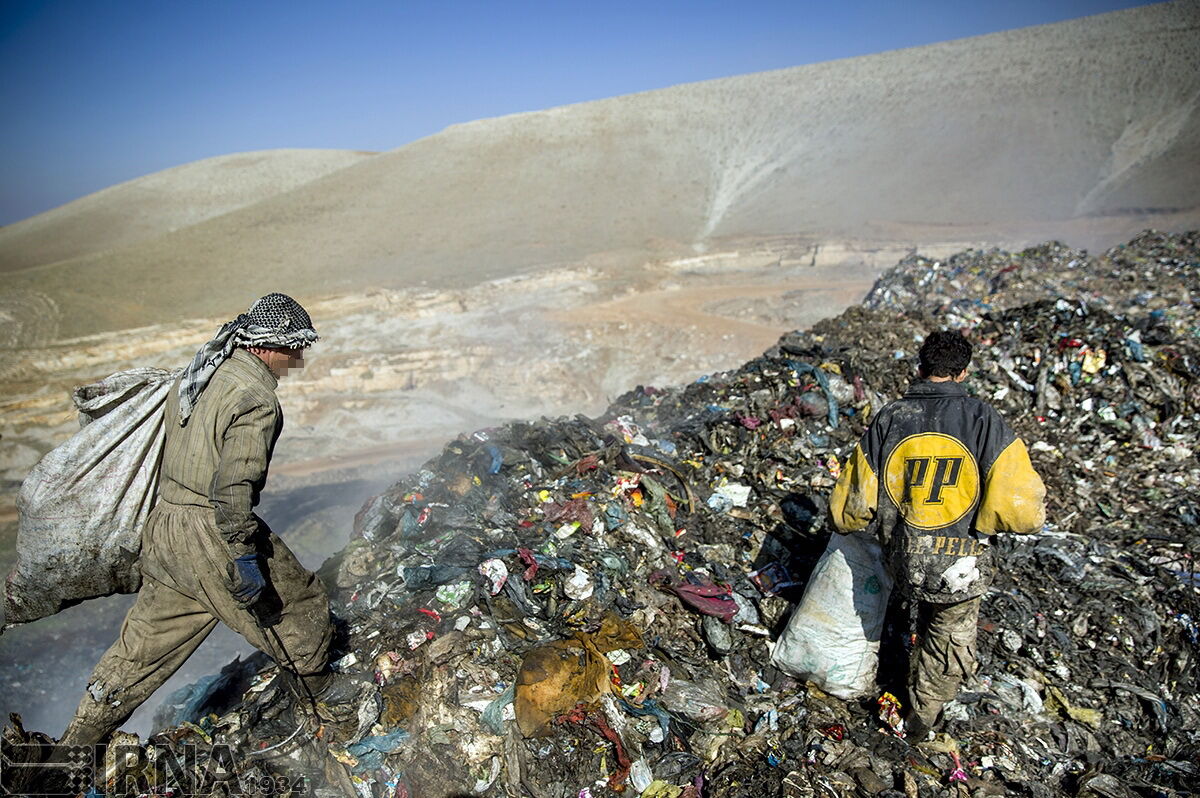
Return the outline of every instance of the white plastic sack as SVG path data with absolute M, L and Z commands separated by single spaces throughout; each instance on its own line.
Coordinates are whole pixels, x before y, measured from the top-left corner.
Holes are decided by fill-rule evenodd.
M 874 689 L 879 647 L 892 581 L 882 561 L 880 545 L 871 534 L 835 534 L 817 564 L 802 599 L 772 651 L 772 663 L 785 672 L 810 680 L 826 692 L 843 699 L 870 694 Z
M 50 615 L 87 598 L 137 591 L 141 584 L 137 564 L 142 529 L 157 497 L 158 475 L 165 436 L 164 406 L 177 372 L 140 368 L 115 374 L 98 383 L 77 388 L 73 395 L 83 429 L 44 457 L 24 479 L 17 501 L 18 516 L 17 561 L 5 583 L 5 623 L 24 623 Z

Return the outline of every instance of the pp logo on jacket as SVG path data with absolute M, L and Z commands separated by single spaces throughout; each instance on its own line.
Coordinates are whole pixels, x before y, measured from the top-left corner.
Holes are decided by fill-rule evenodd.
M 957 523 L 974 509 L 980 494 L 979 468 L 974 457 L 956 438 L 940 433 L 921 433 L 904 438 L 892 451 L 885 466 L 885 486 L 890 499 L 898 508 L 906 523 L 915 528 L 926 530 L 943 528 Z
M 1044 524 L 1044 486 L 1032 467 L 1026 447 L 994 409 L 951 381 L 919 381 L 911 384 L 904 396 L 881 409 L 846 463 L 830 498 L 831 519 L 842 533 L 873 528 L 884 548 L 899 583 L 922 600 L 951 603 L 982 595 L 991 582 L 994 556 L 985 537 L 1000 532 L 1035 532 Z

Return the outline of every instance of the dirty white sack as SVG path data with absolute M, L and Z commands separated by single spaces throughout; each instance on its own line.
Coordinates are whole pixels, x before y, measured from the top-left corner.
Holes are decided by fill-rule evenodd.
M 825 551 L 815 567 L 802 599 L 772 651 L 772 664 L 790 674 L 810 680 L 823 690 L 844 700 L 872 693 L 874 689 L 879 647 L 892 581 L 882 561 L 880 545 L 871 533 L 855 533 L 850 535 L 833 534 Z
M 100 382 L 77 388 L 72 397 L 80 413 L 81 431 L 43 457 L 24 480 L 17 501 L 18 514 L 17 561 L 5 582 L 5 624 L 23 623 L 46 617 L 85 599 L 117 593 L 135 593 L 141 584 L 137 565 L 142 527 L 157 498 L 158 474 L 165 436 L 164 407 L 177 373 L 148 367 L 116 373 Z

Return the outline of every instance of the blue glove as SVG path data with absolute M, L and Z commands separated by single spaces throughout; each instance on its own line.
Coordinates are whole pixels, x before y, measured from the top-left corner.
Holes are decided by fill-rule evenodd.
M 230 591 L 233 597 L 241 607 L 247 608 L 253 605 L 266 587 L 266 580 L 261 571 L 257 554 L 245 554 L 236 558 L 227 565 L 227 569 L 231 582 Z

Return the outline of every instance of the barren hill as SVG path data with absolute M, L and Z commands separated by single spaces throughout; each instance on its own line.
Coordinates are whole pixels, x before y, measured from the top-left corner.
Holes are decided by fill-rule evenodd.
M 220 315 L 270 288 L 309 297 L 377 285 L 445 287 L 571 263 L 615 268 L 768 240 L 909 242 L 966 241 L 1022 242 L 1054 236 L 1091 244 L 1111 243 L 1143 226 L 1183 227 L 1200 220 L 1200 2 L 1189 0 L 877 55 L 719 80 L 466 124 L 338 170 L 219 216 L 123 246 L 8 274 L 8 305 L 39 302 L 58 318 L 56 335 L 76 335 L 197 315 Z M 0 239 L 3 262 L 32 262 L 20 243 Z
M 0 229 L 0 273 L 52 263 L 130 245 L 242 208 L 321 176 L 363 160 L 371 153 L 339 150 L 280 149 L 220 156 L 190 163 L 125 182 Z

